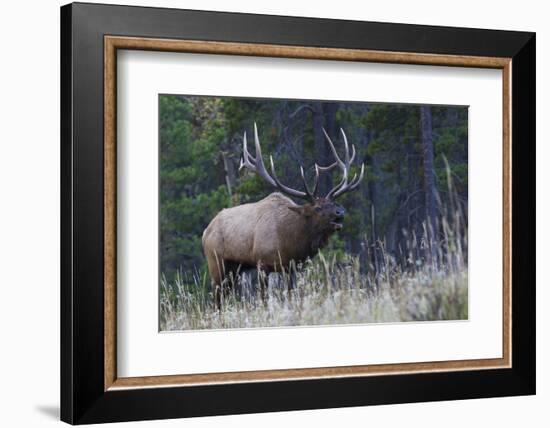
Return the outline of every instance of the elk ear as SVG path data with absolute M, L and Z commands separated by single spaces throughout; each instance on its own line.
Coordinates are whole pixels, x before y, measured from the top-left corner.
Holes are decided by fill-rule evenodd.
M 311 209 L 308 208 L 311 208 L 306 206 L 302 206 L 296 205 L 298 206 L 288 206 L 289 209 L 297 213 L 306 217 L 312 216 L 311 215 Z

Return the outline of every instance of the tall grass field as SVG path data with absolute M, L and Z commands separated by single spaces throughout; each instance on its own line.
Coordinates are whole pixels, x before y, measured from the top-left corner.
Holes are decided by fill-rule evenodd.
M 383 243 L 365 244 L 366 249 L 371 248 L 363 257 L 322 253 L 302 264 L 292 268 L 290 272 L 272 273 L 269 277 L 267 290 L 263 296 L 259 289 L 256 270 L 241 272 L 237 278 L 231 278 L 230 291 L 224 295 L 221 309 L 215 308 L 209 280 L 206 274 L 178 275 L 171 284 L 163 278 L 160 285 L 160 331 L 210 329 L 231 329 L 374 323 L 392 323 L 414 321 L 461 320 L 468 319 L 468 273 L 464 244 L 447 222 L 443 220 L 444 235 L 433 253 L 424 248 L 426 237 L 411 239 L 406 264 L 398 264 L 395 258 L 385 252 Z M 295 288 L 288 288 L 291 275 L 295 275 Z M 377 253 L 377 266 L 373 265 L 373 252 Z M 435 254 L 430 261 L 422 254 Z

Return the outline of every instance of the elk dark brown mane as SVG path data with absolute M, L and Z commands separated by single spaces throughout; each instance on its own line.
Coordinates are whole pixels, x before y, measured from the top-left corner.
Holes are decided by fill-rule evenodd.
M 332 234 L 342 228 L 345 209 L 335 202 L 336 198 L 358 187 L 364 175 L 364 163 L 359 174 L 349 179 L 351 165 L 356 155 L 355 146 L 351 146 L 351 155 L 345 132 L 341 130 L 345 148 L 344 160 L 341 159 L 327 133 L 323 130 L 336 162 L 326 166 L 315 165 L 315 176 L 312 188 L 307 184 L 303 168 L 300 168 L 304 191 L 293 189 L 281 183 L 276 174 L 273 160 L 270 156 L 271 175 L 267 172 L 263 160 L 256 124 L 254 130 L 256 156 L 254 158 L 248 151 L 246 133 L 243 138 L 243 157 L 241 161 L 240 169 L 245 168 L 256 173 L 278 191 L 257 202 L 245 204 L 223 210 L 215 216 L 203 233 L 202 242 L 215 297 L 216 305 L 220 306 L 220 291 L 230 285 L 227 279 L 231 273 L 235 275 L 239 268 L 256 267 L 259 271 L 267 273 L 287 269 L 292 261 L 299 263 L 313 256 L 325 245 Z M 320 173 L 331 171 L 338 167 L 342 172 L 342 180 L 323 197 L 317 196 Z M 307 200 L 304 205 L 298 205 L 285 195 Z M 262 280 L 262 290 L 266 287 Z

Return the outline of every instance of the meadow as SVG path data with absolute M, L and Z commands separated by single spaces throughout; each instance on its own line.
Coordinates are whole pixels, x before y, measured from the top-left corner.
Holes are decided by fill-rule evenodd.
M 462 320 L 468 318 L 468 271 L 463 248 L 450 232 L 439 245 L 436 259 L 431 263 L 413 257 L 417 244 L 422 245 L 423 239 L 416 240 L 405 265 L 398 263 L 394 257 L 384 251 L 382 242 L 376 245 L 381 258 L 378 269 L 371 263 L 358 256 L 345 254 L 340 256 L 322 252 L 313 259 L 295 267 L 295 271 L 270 275 L 266 294 L 263 299 L 259 289 L 256 270 L 244 272 L 237 278 L 232 278 L 232 290 L 224 297 L 221 310 L 215 309 L 211 288 L 206 274 L 189 276 L 178 274 L 172 284 L 162 278 L 160 289 L 160 331 L 208 329 L 246 328 L 404 322 L 415 321 Z M 296 287 L 289 291 L 288 283 L 293 272 L 296 276 Z

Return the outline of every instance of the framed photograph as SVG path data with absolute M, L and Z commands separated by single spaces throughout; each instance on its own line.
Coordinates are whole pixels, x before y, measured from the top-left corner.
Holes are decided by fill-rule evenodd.
M 61 7 L 61 192 L 62 196 L 61 333 L 61 419 L 75 424 L 535 394 L 535 35 L 531 33 L 75 3 Z

